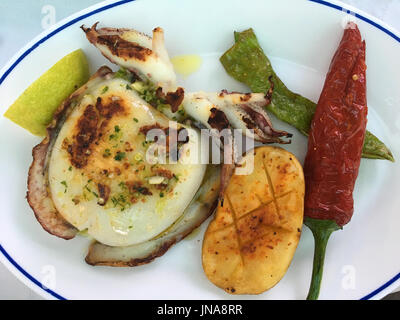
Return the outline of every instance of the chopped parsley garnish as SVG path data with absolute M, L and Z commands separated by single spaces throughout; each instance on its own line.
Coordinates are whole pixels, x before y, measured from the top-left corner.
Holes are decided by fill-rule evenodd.
M 70 171 L 72 171 L 72 166 L 71 166 L 67 169 Z
M 123 190 L 127 190 L 127 187 L 125 182 L 121 182 L 117 185 Z
M 118 201 L 116 197 L 111 197 L 111 201 L 113 202 L 115 208 L 118 204 Z
M 116 141 L 120 140 L 122 136 L 122 131 L 121 129 L 117 124 L 114 128 L 114 133 L 113 133 L 109 136 L 109 140 L 116 140 Z
M 111 197 L 111 200 L 114 206 L 115 207 L 119 206 L 121 210 L 122 211 L 123 211 L 127 208 L 126 207 L 128 204 L 124 195 L 122 194 L 117 195 L 119 196 L 115 196 Z
M 129 71 L 123 68 L 121 68 L 114 74 L 114 78 L 118 78 L 123 79 L 127 81 L 132 82 L 133 80 L 133 74 Z
M 86 184 L 83 188 L 83 196 L 85 200 L 89 201 L 93 199 L 92 195 L 93 196 L 97 198 L 99 198 L 99 195 L 89 187 L 93 179 L 89 179 Z
M 142 145 L 144 148 L 148 148 L 150 144 L 154 142 L 155 141 L 146 140 L 142 142 Z
M 117 140 L 121 139 L 121 136 L 122 132 L 120 127 L 119 126 L 115 126 L 114 129 L 114 133 L 110 134 L 110 140 Z
M 107 86 L 105 86 L 102 91 L 101 94 L 104 94 L 108 91 L 109 87 Z
M 164 193 L 162 192 L 159 194 L 160 198 L 163 198 L 164 197 Z
M 133 120 L 137 123 L 140 121 L 136 118 L 133 118 Z
M 158 109 L 159 109 L 165 106 L 165 102 L 163 98 L 158 97 L 156 93 L 157 87 L 153 84 L 148 81 L 146 82 L 136 81 L 131 87 L 138 93 L 141 98 L 154 107 Z
M 111 156 L 111 152 L 110 149 L 105 149 L 104 154 L 103 152 L 103 157 L 106 158 L 110 157 Z
M 129 85 L 127 83 L 126 88 L 128 90 L 133 90 L 133 88 Z
M 126 153 L 124 152 L 117 152 L 116 157 L 115 155 L 114 160 L 119 161 L 120 161 L 126 157 Z
M 65 188 L 64 193 L 68 192 L 67 191 L 68 186 L 66 181 L 61 181 L 61 183 Z

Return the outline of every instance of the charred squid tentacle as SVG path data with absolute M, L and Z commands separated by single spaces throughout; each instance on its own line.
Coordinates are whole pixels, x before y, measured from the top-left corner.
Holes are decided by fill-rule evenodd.
M 293 135 L 284 131 L 275 130 L 272 125 L 272 123 L 265 109 L 266 106 L 270 105 L 272 100 L 272 96 L 274 91 L 274 83 L 272 80 L 272 76 L 270 76 L 268 80 L 270 84 L 270 87 L 267 92 L 265 96 L 265 105 L 253 104 L 254 105 L 248 104 L 243 104 L 242 107 L 249 116 L 256 124 L 257 129 L 261 129 L 264 135 L 264 139 L 268 140 L 271 136 L 274 140 L 274 138 L 279 137 L 285 137 L 289 138 Z M 280 143 L 286 144 L 291 142 L 280 141 Z
M 211 113 L 209 118 L 208 123 L 211 127 L 219 132 L 219 138 L 223 147 L 223 162 L 221 172 L 220 185 L 219 198 L 219 202 L 222 207 L 224 203 L 224 194 L 235 169 L 235 146 L 231 127 L 229 122 L 224 112 L 216 108 L 212 108 L 210 111 Z
M 242 119 L 246 122 L 247 127 L 254 130 L 258 138 L 258 140 L 264 143 L 274 143 L 287 144 L 291 141 L 285 141 L 279 138 L 281 137 L 285 137 L 289 138 L 293 135 L 285 131 L 275 130 L 265 110 L 261 107 L 257 105 L 244 104 L 240 106 L 245 113 L 249 116 Z
M 229 123 L 233 129 L 241 129 L 244 134 L 257 141 L 264 143 L 275 143 L 286 144 L 291 142 L 280 138 L 285 137 L 289 138 L 293 136 L 287 132 L 274 129 L 270 119 L 264 108 L 268 103 L 268 97 L 261 93 L 229 93 L 225 90 L 220 93 L 207 93 L 203 92 L 191 93 L 187 93 L 183 103 L 183 106 L 187 114 L 193 118 L 203 123 L 205 118 L 209 115 L 211 107 L 213 106 L 224 112 Z

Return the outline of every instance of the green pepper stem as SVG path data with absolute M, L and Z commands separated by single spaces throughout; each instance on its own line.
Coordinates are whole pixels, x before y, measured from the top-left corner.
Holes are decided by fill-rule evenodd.
M 306 225 L 310 228 L 313 234 L 315 243 L 312 278 L 308 295 L 306 300 L 317 300 L 319 295 L 322 279 L 325 256 L 327 244 L 331 234 L 335 231 L 341 229 L 336 223 L 335 221 L 329 220 L 324 220 L 314 219 L 306 217 L 304 223 Z

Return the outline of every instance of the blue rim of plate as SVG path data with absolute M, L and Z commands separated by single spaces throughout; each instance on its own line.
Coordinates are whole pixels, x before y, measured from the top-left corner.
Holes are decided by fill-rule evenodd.
M 4 73 L 0 78 L 0 85 L 1 85 L 14 68 L 27 56 L 40 45 L 61 31 L 86 18 L 101 12 L 130 2 L 134 2 L 136 0 L 121 0 L 101 7 L 77 17 L 61 26 L 39 40 L 23 53 Z M 400 37 L 381 25 L 357 13 L 336 4 L 322 0 L 306 0 L 308 1 L 316 3 L 350 14 L 363 21 L 379 29 L 400 43 Z M 67 300 L 66 298 L 47 288 L 20 266 L 8 253 L 0 243 L 0 251 L 7 260 L 24 276 L 47 293 L 59 300 Z M 369 300 L 395 282 L 400 279 L 400 272 L 398 274 L 381 286 L 367 295 L 361 298 L 361 300 Z

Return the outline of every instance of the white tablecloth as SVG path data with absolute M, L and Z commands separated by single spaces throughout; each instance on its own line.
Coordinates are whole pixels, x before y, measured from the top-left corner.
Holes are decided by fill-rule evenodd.
M 76 1 L 54 0 L 0 0 L 0 68 L 21 48 L 29 41 L 51 24 L 64 18 L 75 12 L 102 1 L 96 0 L 82 0 Z M 347 3 L 381 19 L 398 30 L 400 30 L 400 0 L 342 0 Z M 0 299 L 40 299 L 40 297 L 16 279 L 4 266 L 0 264 Z

